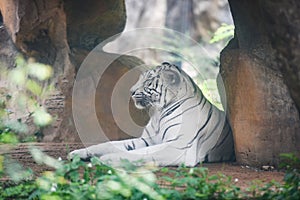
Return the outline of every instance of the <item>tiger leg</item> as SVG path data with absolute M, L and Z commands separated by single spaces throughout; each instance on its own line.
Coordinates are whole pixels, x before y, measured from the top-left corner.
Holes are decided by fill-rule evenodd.
M 147 146 L 147 142 L 145 142 L 145 139 L 139 138 L 133 138 L 135 139 L 130 139 L 118 141 L 112 141 L 99 144 L 90 146 L 86 148 L 75 150 L 69 153 L 68 158 L 71 159 L 76 155 L 78 155 L 81 159 L 86 160 L 94 156 L 100 157 L 106 154 L 115 153 L 126 151 L 129 151 L 133 149 L 146 147 Z
M 137 162 L 137 164 L 140 164 L 153 163 L 158 166 L 178 166 L 185 163 L 186 151 L 176 148 L 167 143 L 163 143 L 161 144 L 155 145 L 144 148 L 134 150 L 130 151 L 126 151 L 115 153 L 107 154 L 100 157 L 100 160 L 107 164 L 109 164 L 115 167 L 121 166 L 121 160 L 127 160 L 130 162 Z

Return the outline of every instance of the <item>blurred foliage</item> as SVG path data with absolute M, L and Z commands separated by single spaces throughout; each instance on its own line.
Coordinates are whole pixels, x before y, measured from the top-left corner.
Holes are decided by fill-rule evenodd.
M 55 87 L 48 81 L 51 77 L 53 73 L 52 67 L 48 65 L 37 63 L 32 59 L 25 60 L 22 56 L 18 56 L 15 61 L 15 67 L 11 69 L 4 66 L 0 66 L 1 77 L 0 90 L 0 143 L 18 143 L 20 134 L 24 134 L 28 133 L 28 127 L 26 123 L 31 118 L 34 124 L 39 128 L 49 125 L 53 119 L 52 117 L 45 108 L 45 102 Z M 35 140 L 33 135 L 27 135 L 26 139 L 21 137 L 21 141 L 31 141 Z
M 234 25 L 222 24 L 212 36 L 212 38 L 209 42 L 210 44 L 204 41 L 199 41 L 196 46 L 196 42 L 193 44 L 187 43 L 191 40 L 180 34 L 165 35 L 163 39 L 163 44 L 162 49 L 168 52 L 165 53 L 163 51 L 160 56 L 165 60 L 178 65 L 182 67 L 185 72 L 190 75 L 202 91 L 205 97 L 213 104 L 221 110 L 223 110 L 223 108 L 219 94 L 216 80 L 219 70 L 219 53 L 233 36 L 234 34 Z
M 300 163 L 299 159 L 290 153 L 286 160 L 287 163 L 283 164 L 287 170 L 283 183 L 272 181 L 266 184 L 256 181 L 249 188 L 242 190 L 236 186 L 231 178 L 221 174 L 209 175 L 207 168 L 200 167 L 190 168 L 182 166 L 175 169 L 165 167 L 161 168 L 157 168 L 152 165 L 142 167 L 138 167 L 130 164 L 130 162 L 124 162 L 125 166 L 121 168 L 113 168 L 102 163 L 99 158 L 93 157 L 90 163 L 82 162 L 79 157 L 74 157 L 73 161 L 63 161 L 54 159 L 35 148 L 31 148 L 31 152 L 33 156 L 39 164 L 45 164 L 55 169 L 52 171 L 46 171 L 36 178 L 28 178 L 28 173 L 19 175 L 28 179 L 10 186 L 5 186 L 5 184 L 0 184 L 0 199 L 78 199 L 82 200 L 97 199 L 130 199 L 134 200 L 147 199 L 174 199 L 176 200 L 187 199 L 276 199 L 280 200 L 287 199 L 289 200 L 298 199 L 300 186 L 299 169 L 295 169 L 291 167 L 287 168 L 292 163 Z
M 183 68 L 188 65 L 190 69 L 197 73 L 199 80 L 203 81 L 208 78 L 214 78 L 218 71 L 218 58 L 214 54 L 210 48 L 206 43 L 202 42 L 197 43 L 195 40 L 193 44 L 188 43 L 190 39 L 181 38 L 185 36 L 175 34 L 173 35 L 163 37 L 163 44 L 162 49 L 169 52 L 164 55 L 160 56 L 164 56 L 164 60 L 178 65 Z
M 213 36 L 210 41 L 210 43 L 214 43 L 219 42 L 227 43 L 229 40 L 233 38 L 234 34 L 234 29 L 235 29 L 234 25 L 231 25 L 223 23 L 216 31 L 213 35 Z
M 4 169 L 4 173 L 9 176 L 12 181 L 16 183 L 20 183 L 22 181 L 31 179 L 33 174 L 32 170 L 29 168 L 25 168 L 20 164 L 14 160 L 7 156 L 4 156 L 3 163 Z
M 52 117 L 45 108 L 45 103 L 46 99 L 51 93 L 53 89 L 53 85 L 49 84 L 47 80 L 52 76 L 53 72 L 51 67 L 47 65 L 36 63 L 31 59 L 27 61 L 21 56 L 17 56 L 15 63 L 15 67 L 11 69 L 1 65 L 0 68 L 0 178 L 5 173 L 15 182 L 19 182 L 32 176 L 32 171 L 29 169 L 24 169 L 21 165 L 4 154 L 12 148 L 9 144 L 16 144 L 20 142 L 29 142 L 36 141 L 36 137 L 32 134 L 28 134 L 29 129 L 27 123 L 31 119 L 38 130 L 39 129 L 52 123 Z M 9 188 L 6 192 L 9 194 L 28 195 L 24 189 L 33 189 L 33 185 L 27 184 Z
M 207 79 L 202 82 L 203 83 L 198 83 L 199 87 L 203 93 L 206 98 L 218 108 L 221 110 L 224 110 L 221 102 L 217 85 L 217 83 L 216 79 Z

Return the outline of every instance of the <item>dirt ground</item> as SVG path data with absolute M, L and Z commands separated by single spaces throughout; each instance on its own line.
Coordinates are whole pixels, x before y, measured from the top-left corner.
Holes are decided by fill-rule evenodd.
M 235 163 L 216 163 L 210 164 L 206 163 L 201 166 L 208 168 L 210 176 L 219 172 L 227 176 L 231 176 L 236 185 L 242 189 L 250 186 L 253 181 L 259 180 L 263 182 L 268 182 L 272 180 L 278 181 L 282 181 L 284 173 L 276 170 L 270 171 L 266 171 L 254 168 L 247 166 L 242 166 Z M 81 148 L 84 146 L 79 143 L 35 143 L 31 144 L 23 144 L 19 145 L 13 149 L 8 153 L 12 158 L 18 161 L 25 167 L 30 167 L 37 175 L 46 170 L 53 170 L 46 166 L 36 164 L 28 151 L 28 147 L 31 145 L 38 147 L 46 153 L 51 156 L 55 158 L 60 158 L 64 160 L 69 152 L 75 149 Z M 0 150 L 4 148 L 6 148 L 0 145 Z

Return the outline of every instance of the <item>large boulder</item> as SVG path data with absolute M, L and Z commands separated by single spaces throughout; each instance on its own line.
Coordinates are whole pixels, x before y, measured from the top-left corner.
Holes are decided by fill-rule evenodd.
M 294 53 L 299 51 L 299 46 L 287 39 L 285 34 L 299 35 L 298 26 L 289 26 L 290 29 L 284 29 L 282 32 L 282 16 L 277 13 L 281 10 L 281 3 L 271 3 L 271 1 L 265 1 L 229 0 L 235 26 L 235 36 L 221 53 L 221 68 L 220 72 L 224 82 L 227 96 L 228 110 L 228 115 L 234 134 L 237 162 L 245 164 L 258 166 L 265 165 L 277 165 L 280 161 L 280 153 L 300 153 L 300 129 L 299 110 L 297 110 L 297 95 L 299 94 L 300 88 L 295 93 L 295 89 L 299 83 L 299 67 L 293 68 L 296 60 L 300 58 L 300 54 Z M 287 22 L 290 14 L 282 11 L 287 16 L 284 21 L 291 24 L 296 23 L 300 18 L 294 17 L 292 21 Z M 292 68 L 297 73 L 292 76 L 289 70 Z M 293 3 L 285 7 L 293 9 Z M 277 30 L 276 32 L 269 31 L 272 29 Z M 285 43 L 279 42 L 287 40 Z M 270 12 L 273 8 L 274 13 Z

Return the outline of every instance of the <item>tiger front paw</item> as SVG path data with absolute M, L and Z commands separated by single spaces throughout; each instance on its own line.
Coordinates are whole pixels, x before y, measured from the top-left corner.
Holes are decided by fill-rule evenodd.
M 89 154 L 86 148 L 82 149 L 75 150 L 73 151 L 68 154 L 68 159 L 71 160 L 77 155 L 79 156 L 81 160 L 89 160 L 91 156 Z

